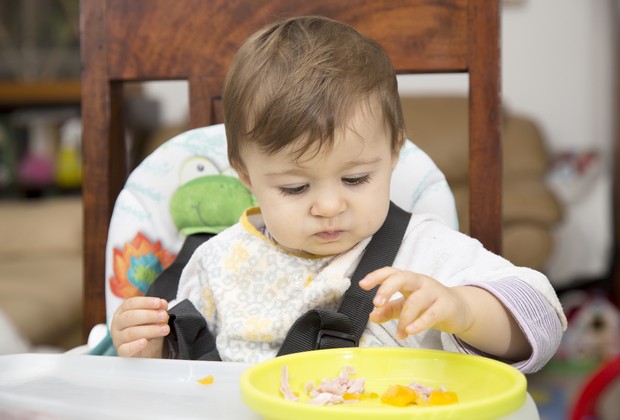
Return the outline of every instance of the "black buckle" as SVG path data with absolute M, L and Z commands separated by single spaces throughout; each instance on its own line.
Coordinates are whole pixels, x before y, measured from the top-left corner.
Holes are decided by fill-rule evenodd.
M 355 335 L 338 331 L 325 329 L 321 329 L 318 334 L 315 349 L 319 350 L 324 348 L 322 345 L 322 339 L 325 337 L 336 338 L 342 340 L 348 341 L 349 344 L 340 345 L 336 347 L 327 347 L 329 348 L 352 347 L 359 347 L 359 339 Z

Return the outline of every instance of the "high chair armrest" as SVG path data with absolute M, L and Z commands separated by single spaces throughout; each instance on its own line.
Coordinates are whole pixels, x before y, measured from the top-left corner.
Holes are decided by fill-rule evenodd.
M 88 339 L 86 344 L 73 348 L 64 353 L 68 354 L 88 354 L 99 344 L 108 336 L 108 329 L 106 324 L 96 324 L 89 333 Z

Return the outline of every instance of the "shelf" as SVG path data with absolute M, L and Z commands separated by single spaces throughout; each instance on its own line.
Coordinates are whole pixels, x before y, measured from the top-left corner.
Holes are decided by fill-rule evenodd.
M 79 104 L 80 100 L 80 84 L 79 80 L 56 81 L 44 82 L 18 82 L 7 80 L 0 80 L 0 106 L 7 107 L 27 106 L 73 104 Z

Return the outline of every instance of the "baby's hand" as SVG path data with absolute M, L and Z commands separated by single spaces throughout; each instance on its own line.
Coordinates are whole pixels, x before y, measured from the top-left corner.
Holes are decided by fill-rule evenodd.
M 381 323 L 393 319 L 399 319 L 397 333 L 397 338 L 404 339 L 410 334 L 415 334 L 430 328 L 434 328 L 448 333 L 459 334 L 467 330 L 470 326 L 472 316 L 468 306 L 458 287 L 446 287 L 431 277 L 421 274 L 400 270 L 390 267 L 386 267 L 368 274 L 359 284 L 364 290 L 369 290 L 380 284 L 373 302 L 376 308 L 370 313 L 370 320 L 377 323 Z M 403 296 L 390 301 L 393 295 L 399 291 Z
M 170 330 L 168 323 L 167 302 L 163 299 L 151 297 L 134 297 L 126 300 L 119 306 L 113 317 L 110 330 L 114 346 L 119 356 L 126 357 L 147 357 L 162 358 L 163 337 L 169 334 Z

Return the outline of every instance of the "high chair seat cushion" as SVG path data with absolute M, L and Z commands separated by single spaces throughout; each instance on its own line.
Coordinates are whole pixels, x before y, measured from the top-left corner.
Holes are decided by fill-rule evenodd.
M 165 142 L 149 155 L 130 175 L 114 206 L 110 224 L 106 249 L 106 311 L 108 323 L 120 303 L 129 296 L 142 295 L 160 272 L 171 264 L 182 245 L 186 235 L 198 231 L 216 233 L 226 227 L 215 214 L 228 216 L 228 224 L 234 224 L 243 210 L 255 204 L 253 196 L 239 189 L 240 181 L 227 160 L 225 127 L 221 124 L 186 131 Z M 410 212 L 433 212 L 451 226 L 458 229 L 457 214 L 453 196 L 443 174 L 425 152 L 407 140 L 402 150 L 399 162 L 395 168 L 391 188 L 391 198 L 396 204 Z M 183 208 L 188 207 L 187 212 L 213 205 L 211 198 L 218 201 L 217 205 L 194 219 L 183 213 Z M 198 201 L 193 201 L 184 195 L 188 189 Z M 190 219 L 192 226 L 179 226 Z M 200 189 L 206 184 L 210 185 L 204 189 Z

